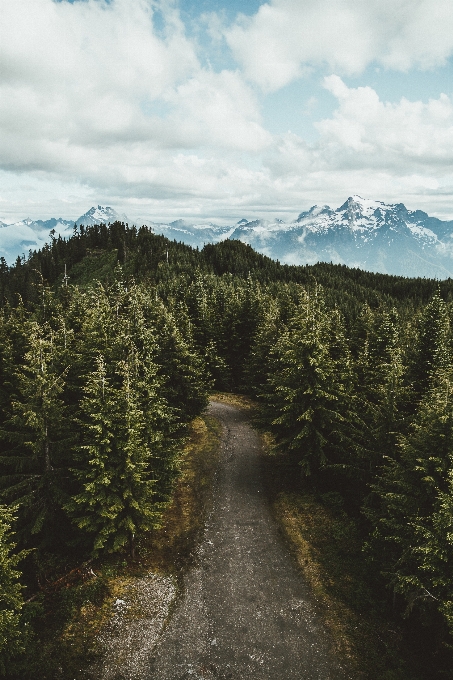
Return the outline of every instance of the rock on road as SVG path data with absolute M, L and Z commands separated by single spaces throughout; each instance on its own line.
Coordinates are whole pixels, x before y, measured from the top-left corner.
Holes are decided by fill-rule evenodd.
M 219 470 L 214 491 L 214 499 L 195 566 L 186 575 L 183 594 L 155 650 L 143 680 L 186 680 L 200 678 L 222 680 L 338 680 L 344 677 L 340 665 L 331 654 L 329 637 L 316 614 L 309 588 L 295 567 L 279 535 L 265 498 L 259 470 L 259 438 L 247 422 L 247 413 L 236 408 L 219 402 L 211 402 L 209 413 L 221 421 L 224 429 Z

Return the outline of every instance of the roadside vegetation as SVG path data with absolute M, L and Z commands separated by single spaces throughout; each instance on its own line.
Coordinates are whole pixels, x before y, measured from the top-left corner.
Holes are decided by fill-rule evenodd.
M 372 571 L 363 548 L 363 538 L 355 523 L 345 511 L 341 497 L 335 494 L 317 494 L 295 474 L 294 468 L 273 452 L 270 437 L 264 435 L 262 461 L 267 490 L 273 514 L 298 567 L 310 586 L 324 621 L 334 643 L 334 650 L 341 660 L 348 677 L 360 680 L 422 680 L 451 677 L 451 657 L 448 648 L 437 648 L 434 666 L 432 651 L 435 640 L 431 632 L 401 617 L 378 575 Z
M 44 588 L 22 607 L 20 626 L 28 626 L 28 637 L 22 640 L 21 654 L 13 654 L 5 675 L 22 680 L 38 678 L 86 678 L 87 668 L 102 662 L 103 649 L 100 643 L 102 635 L 115 613 L 115 604 L 127 595 L 129 599 L 142 578 L 150 574 L 171 579 L 175 598 L 178 594 L 183 573 L 191 562 L 198 534 L 201 529 L 210 500 L 210 493 L 218 455 L 220 432 L 218 421 L 205 414 L 193 420 L 189 427 L 187 439 L 181 454 L 179 478 L 174 487 L 171 501 L 162 513 L 161 526 L 140 536 L 134 559 L 126 552 L 106 554 L 80 565 Z M 128 615 L 140 617 L 141 611 L 133 612 Z
M 49 246 L 10 267 L 0 261 L 0 444 L 0 508 L 3 617 L 0 621 L 0 672 L 12 675 L 24 649 L 43 646 L 32 630 L 49 587 L 71 572 L 75 585 L 56 589 L 70 599 L 89 589 L 94 629 L 109 591 L 109 577 L 91 576 L 96 564 L 133 564 L 146 553 L 150 569 L 183 564 L 196 529 L 186 517 L 181 481 L 190 477 L 183 458 L 188 435 L 205 409 L 210 391 L 244 394 L 256 401 L 259 426 L 270 434 L 276 453 L 268 465 L 285 465 L 301 488 L 281 488 L 276 511 L 302 547 L 310 527 L 318 579 L 329 596 L 342 599 L 352 618 L 372 609 L 367 592 L 375 593 L 382 604 L 376 610 L 396 633 L 382 640 L 401 640 L 401 648 L 369 659 L 351 633 L 345 650 L 352 658 L 362 654 L 365 672 L 379 662 L 390 680 L 403 672 L 392 659 L 405 658 L 405 641 L 412 637 L 421 651 L 412 677 L 447 678 L 453 665 L 453 367 L 452 350 L 453 282 L 384 276 L 327 264 L 303 267 L 281 265 L 232 240 L 199 251 L 137 228 L 118 223 L 75 229 L 71 240 L 53 239 Z M 162 526 L 170 506 L 176 514 L 169 544 Z M 356 628 L 367 631 L 364 617 Z

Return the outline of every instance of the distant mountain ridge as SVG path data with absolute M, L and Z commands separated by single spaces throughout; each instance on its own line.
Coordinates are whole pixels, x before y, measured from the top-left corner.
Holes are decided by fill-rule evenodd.
M 442 221 L 420 210 L 410 211 L 402 203 L 392 204 L 366 199 L 356 195 L 349 197 L 337 210 L 327 206 L 314 206 L 303 212 L 292 222 L 258 219 L 250 221 L 245 218 L 230 226 L 220 226 L 213 223 L 195 223 L 184 220 L 176 220 L 168 224 L 145 219 L 132 221 L 124 214 L 120 214 L 110 207 L 94 206 L 75 221 L 53 218 L 45 221 L 28 219 L 8 225 L 0 222 L 0 254 L 11 263 L 20 253 L 40 248 L 50 239 L 49 231 L 67 238 L 72 234 L 74 224 L 89 226 L 118 220 L 136 226 L 145 225 L 154 232 L 195 247 L 202 247 L 207 243 L 215 243 L 228 238 L 237 239 L 250 245 L 259 252 L 287 264 L 312 264 L 318 261 L 340 263 L 370 271 L 407 276 L 416 276 L 445 279 L 453 276 L 453 221 Z
M 50 241 L 52 230 L 57 238 L 60 234 L 64 238 L 68 238 L 72 235 L 75 224 L 88 226 L 105 222 L 126 221 L 128 216 L 119 214 L 111 207 L 98 206 L 93 207 L 75 221 L 61 218 L 53 218 L 46 220 L 33 220 L 29 218 L 10 224 L 0 223 L 0 257 L 4 257 L 8 263 L 12 264 L 17 257 L 27 253 L 31 250 L 38 250 Z
M 453 276 L 453 221 L 443 221 L 428 215 L 422 211 L 410 211 L 402 204 L 388 204 L 353 196 L 335 210 L 326 205 L 321 207 L 315 206 L 300 214 L 293 223 L 259 220 L 238 224 L 230 238 L 237 239 L 249 244 L 258 251 L 282 262 L 293 264 L 312 264 L 318 261 L 340 263 L 370 271 L 407 276 L 423 276 L 433 278 L 447 278 Z

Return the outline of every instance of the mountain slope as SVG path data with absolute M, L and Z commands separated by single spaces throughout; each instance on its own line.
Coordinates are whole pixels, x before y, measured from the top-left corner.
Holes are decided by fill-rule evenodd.
M 110 207 L 97 206 L 92 208 L 75 221 L 61 218 L 53 218 L 46 220 L 33 220 L 29 218 L 10 224 L 0 223 L 0 257 L 4 257 L 10 265 L 18 256 L 25 255 L 30 251 L 41 249 L 45 244 L 50 242 L 52 236 L 58 237 L 69 238 L 73 232 L 74 224 L 87 226 L 118 221 L 127 222 L 128 218 L 125 214 L 120 214 Z
M 181 241 L 184 243 L 193 247 L 202 247 L 207 243 L 216 243 L 222 240 L 229 238 L 234 231 L 234 227 L 228 226 L 224 227 L 210 223 L 192 224 L 183 219 L 174 221 L 169 224 L 152 222 L 148 220 L 137 221 L 138 226 L 144 225 L 149 227 L 154 233 L 163 235 L 171 240 Z
M 390 205 L 353 196 L 335 210 L 327 206 L 314 206 L 308 211 L 304 212 L 292 223 L 258 221 L 243 223 L 237 226 L 230 237 L 247 243 L 260 252 L 289 264 L 312 264 L 318 261 L 338 263 L 371 271 L 408 276 L 421 276 L 443 278 L 453 276 L 453 222 L 446 222 L 430 217 L 422 211 L 408 211 L 403 204 Z
M 40 220 L 34 221 L 29 218 L 10 224 L 0 223 L 0 257 L 3 257 L 10 264 L 19 256 L 27 254 L 31 250 L 36 250 L 41 248 L 52 239 L 50 233 L 53 229 L 56 236 L 60 235 L 64 237 L 69 237 L 72 233 L 74 222 L 60 218 L 58 219 L 52 218 L 45 221 Z

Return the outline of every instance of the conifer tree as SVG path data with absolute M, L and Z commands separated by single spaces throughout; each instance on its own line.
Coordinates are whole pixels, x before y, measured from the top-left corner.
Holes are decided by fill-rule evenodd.
M 338 313 L 327 313 L 321 289 L 316 288 L 314 292 L 305 295 L 287 329 L 282 335 L 271 355 L 271 359 L 275 367 L 274 372 L 269 378 L 270 391 L 265 395 L 268 413 L 274 413 L 270 424 L 279 444 L 283 449 L 296 455 L 305 475 L 312 475 L 329 465 L 344 462 L 343 444 L 348 437 L 348 427 L 350 404 L 351 369 L 348 349 L 342 334 L 342 320 Z
M 365 429 L 363 435 L 364 472 L 368 471 L 364 478 L 364 484 L 370 482 L 378 466 L 382 463 L 383 457 L 391 455 L 395 448 L 397 435 L 404 428 L 405 404 L 408 399 L 408 391 L 404 383 L 405 373 L 399 336 L 399 322 L 396 310 L 373 312 L 367 307 L 364 317 L 365 338 L 356 363 L 356 391 Z
M 126 362 L 117 368 L 121 382 L 116 387 L 108 377 L 103 357 L 99 356 L 97 370 L 89 376 L 81 406 L 80 425 L 83 429 L 82 443 L 75 452 L 78 465 L 73 470 L 81 488 L 65 506 L 67 511 L 79 528 L 93 536 L 92 551 L 95 555 L 105 550 L 114 552 L 128 544 L 133 555 L 134 549 L 134 537 L 138 530 L 149 529 L 157 525 L 159 520 L 159 505 L 155 503 L 154 488 L 156 482 L 152 474 L 152 453 L 149 432 L 134 389 L 130 365 Z M 156 444 L 160 443 L 155 435 Z
M 26 310 L 20 298 L 16 307 L 11 307 L 8 303 L 0 312 L 0 429 L 11 413 L 11 402 L 18 389 L 17 382 L 17 367 L 22 361 L 25 354 L 29 347 L 28 343 L 30 332 L 30 315 Z
M 65 505 L 67 513 L 81 530 L 92 536 L 91 547 L 93 555 L 105 551 L 116 551 L 128 544 L 133 554 L 135 533 L 158 525 L 163 505 L 167 499 L 176 470 L 176 444 L 173 433 L 177 418 L 176 410 L 169 407 L 164 397 L 163 380 L 158 374 L 159 368 L 154 360 L 160 351 L 158 345 L 159 336 L 154 326 L 146 321 L 144 311 L 145 301 L 135 287 L 129 290 L 118 280 L 109 292 L 98 286 L 95 304 L 91 304 L 93 291 L 89 291 L 84 303 L 87 307 L 81 330 L 80 353 L 86 370 L 79 408 L 80 443 L 74 449 L 77 463 L 72 469 L 79 488 Z M 96 352 L 95 363 L 93 368 L 93 357 Z
M 447 307 L 438 291 L 424 309 L 418 322 L 416 343 L 411 365 L 411 373 L 414 395 L 418 402 L 430 388 L 432 378 L 439 369 L 446 369 L 450 363 L 449 340 L 450 325 Z
M 158 375 L 161 379 L 160 393 L 174 412 L 174 419 L 178 418 L 181 423 L 187 423 L 207 406 L 207 390 L 211 383 L 205 363 L 194 347 L 193 331 L 185 305 L 172 303 L 167 309 L 160 300 L 153 300 L 152 295 L 138 287 L 131 289 L 131 311 L 136 322 L 136 332 L 142 340 L 135 339 L 143 347 L 147 347 L 146 351 L 152 355 L 153 361 L 158 367 Z
M 7 675 L 9 664 L 13 658 L 24 652 L 24 632 L 21 628 L 20 612 L 23 606 L 22 587 L 19 581 L 21 574 L 17 567 L 26 554 L 25 550 L 20 552 L 15 551 L 14 533 L 12 529 L 15 518 L 14 514 L 17 508 L 0 505 L 0 512 L 0 675 Z
M 277 301 L 269 297 L 266 305 L 267 309 L 255 335 L 245 367 L 245 381 L 248 389 L 253 396 L 257 397 L 266 391 L 266 385 L 269 375 L 273 369 L 270 358 L 280 336 L 286 330 L 281 320 L 280 309 Z
M 232 385 L 231 369 L 229 365 L 227 347 L 228 341 L 227 336 L 231 329 L 225 327 L 226 309 L 231 303 L 231 294 L 234 294 L 227 282 L 219 280 L 211 276 L 203 276 L 198 270 L 195 277 L 186 293 L 185 298 L 193 327 L 193 337 L 197 348 L 204 361 L 217 389 L 230 389 Z
M 368 546 L 369 553 L 379 565 L 387 581 L 397 593 L 403 595 L 410 610 L 414 607 L 419 610 L 435 609 L 449 615 L 453 598 L 453 580 L 450 567 L 453 557 L 451 487 L 453 464 L 453 383 L 448 372 L 441 370 L 432 378 L 433 385 L 420 404 L 416 418 L 407 435 L 401 435 L 396 455 L 387 458 L 373 486 L 375 498 L 379 501 L 365 510 L 375 528 Z
M 4 452 L 0 460 L 3 470 L 1 482 L 3 499 L 19 505 L 19 535 L 28 544 L 31 536 L 39 535 L 39 545 L 54 543 L 61 534 L 57 529 L 61 517 L 61 503 L 67 478 L 66 455 L 68 447 L 68 431 L 65 407 L 61 397 L 65 381 L 65 369 L 61 370 L 56 360 L 59 338 L 55 336 L 52 330 L 34 321 L 28 324 L 28 349 L 21 364 L 16 367 L 17 393 L 11 401 L 10 412 L 2 430 L 2 437 L 5 443 Z

